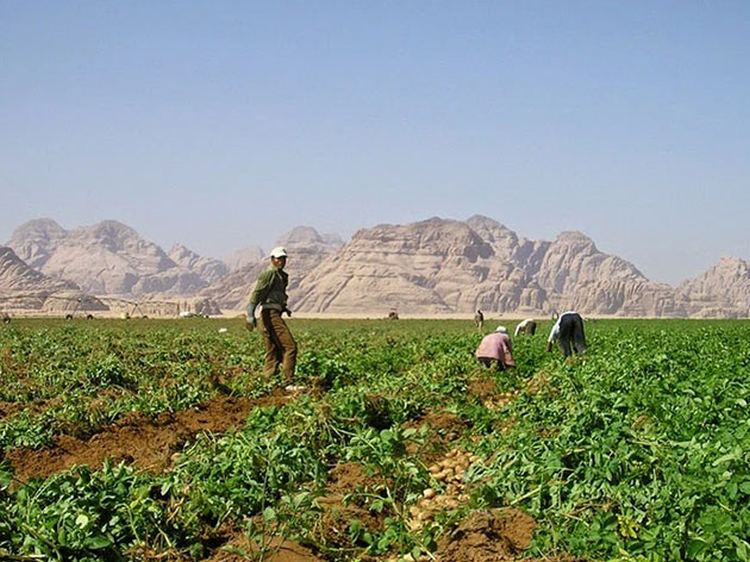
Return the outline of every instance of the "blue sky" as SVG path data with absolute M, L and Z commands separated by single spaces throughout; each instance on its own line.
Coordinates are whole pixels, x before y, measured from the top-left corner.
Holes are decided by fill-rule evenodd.
M 681 1 L 341 2 L 0 1 L 0 242 L 25 220 L 47 215 L 69 228 L 109 218 L 121 220 L 166 248 L 178 240 L 202 254 L 219 256 L 252 243 L 268 248 L 281 233 L 300 224 L 350 237 L 357 229 L 383 223 L 404 223 L 436 216 L 463 219 L 477 213 L 492 217 L 530 239 L 553 239 L 561 230 L 579 229 L 594 239 L 601 250 L 628 258 L 652 279 L 675 283 L 701 272 L 725 254 L 750 259 L 747 213 L 750 201 L 750 3 Z

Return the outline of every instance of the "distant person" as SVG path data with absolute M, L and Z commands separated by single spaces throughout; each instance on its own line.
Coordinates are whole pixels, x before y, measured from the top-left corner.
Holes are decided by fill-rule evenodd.
M 273 377 L 277 372 L 280 364 L 287 391 L 294 391 L 302 388 L 293 385 L 297 354 L 297 344 L 290 330 L 282 318 L 284 312 L 291 317 L 292 313 L 287 307 L 287 298 L 288 275 L 284 270 L 288 255 L 284 247 L 275 247 L 270 254 L 271 265 L 258 276 L 247 310 L 246 327 L 252 331 L 257 325 L 255 313 L 256 307 L 261 306 L 260 314 L 265 347 L 265 362 L 263 374 L 267 379 Z
M 504 370 L 516 366 L 515 361 L 512 355 L 512 344 L 510 338 L 507 333 L 507 329 L 503 326 L 498 326 L 495 331 L 485 336 L 481 341 L 475 353 L 478 362 L 488 368 L 494 367 L 498 370 Z
M 479 309 L 478 308 L 474 316 L 474 321 L 475 325 L 478 329 L 480 331 L 482 330 L 484 321 L 484 316 L 481 310 Z
M 586 351 L 586 345 L 583 321 L 580 315 L 574 311 L 568 311 L 561 314 L 552 328 L 547 343 L 547 352 L 551 351 L 553 343 L 557 341 L 561 350 L 566 358 L 570 356 L 573 352 L 580 354 Z
M 537 326 L 536 322 L 532 319 L 525 319 L 516 326 L 514 334 L 516 337 L 520 334 L 527 335 L 535 335 L 536 330 Z

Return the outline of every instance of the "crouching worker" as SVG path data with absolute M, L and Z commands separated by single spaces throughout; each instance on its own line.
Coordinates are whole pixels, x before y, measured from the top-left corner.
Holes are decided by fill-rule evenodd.
M 515 361 L 512 355 L 512 344 L 510 338 L 507 333 L 507 329 L 503 326 L 498 326 L 494 332 L 489 334 L 482 339 L 475 353 L 475 355 L 479 363 L 488 368 L 493 367 L 498 370 L 504 370 L 516 366 Z
M 287 259 L 287 253 L 284 247 L 276 247 L 270 254 L 271 266 L 259 275 L 247 309 L 246 327 L 252 331 L 257 325 L 255 310 L 260 304 L 261 310 L 260 314 L 265 347 L 265 361 L 263 376 L 268 379 L 274 376 L 281 364 L 286 389 L 290 391 L 300 390 L 292 385 L 296 364 L 297 344 L 290 330 L 282 318 L 283 311 L 290 317 L 292 312 L 287 308 L 287 295 L 288 275 L 284 270 Z
M 568 311 L 560 315 L 553 326 L 547 341 L 547 351 L 550 352 L 555 341 L 558 341 L 561 350 L 566 358 L 570 356 L 573 352 L 580 354 L 586 351 L 586 344 L 582 317 L 576 311 Z

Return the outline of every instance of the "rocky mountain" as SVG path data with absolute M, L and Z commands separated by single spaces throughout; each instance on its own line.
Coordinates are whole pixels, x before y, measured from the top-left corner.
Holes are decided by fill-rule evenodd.
M 678 286 L 677 294 L 687 302 L 688 311 L 692 316 L 726 318 L 746 318 L 750 316 L 750 263 L 738 258 L 722 257 L 719 262 L 701 275 Z
M 134 229 L 116 221 L 104 221 L 96 224 L 67 231 L 49 218 L 27 222 L 13 232 L 9 246 L 34 264 L 34 268 L 53 278 L 72 280 L 86 292 L 102 295 L 142 295 L 149 294 L 192 295 L 226 273 L 227 267 L 217 260 L 201 257 L 182 246 L 174 246 L 171 258 L 158 245 L 144 239 Z
M 0 308 L 4 311 L 29 310 L 48 311 L 46 312 L 81 310 L 91 311 L 96 310 L 107 310 L 106 306 L 99 300 L 83 293 L 75 283 L 51 278 L 33 269 L 17 256 L 11 248 L 0 246 Z
M 302 280 L 292 306 L 304 311 L 334 313 L 397 310 L 413 313 L 468 312 L 477 309 L 505 313 L 544 313 L 571 308 L 590 314 L 657 316 L 683 316 L 686 309 L 671 287 L 651 282 L 629 262 L 599 251 L 591 239 L 578 232 L 564 232 L 551 242 L 526 240 L 492 219 L 475 215 L 465 222 L 435 218 L 409 225 L 382 225 L 357 232 L 349 243 L 327 259 Z
M 488 312 L 541 316 L 571 308 L 590 315 L 657 317 L 750 317 L 750 263 L 727 257 L 705 273 L 675 288 L 648 280 L 630 261 L 601 252 L 590 238 L 576 231 L 563 232 L 551 241 L 529 241 L 491 218 L 477 215 L 463 221 L 438 218 L 402 225 L 381 225 L 358 231 L 346 245 L 338 236 L 321 234 L 311 227 L 297 227 L 280 238 L 275 245 L 284 245 L 289 252 L 290 308 L 307 312 L 384 315 L 391 309 L 410 314 L 469 313 L 479 308 Z M 5 251 L 6 271 L 14 270 L 13 284 L 41 291 L 31 304 L 38 309 L 46 297 L 63 290 L 85 292 L 122 298 L 125 305 L 111 305 L 126 310 L 134 301 L 147 303 L 158 314 L 200 310 L 243 309 L 258 275 L 268 264 L 268 257 L 256 246 L 234 253 L 225 263 L 200 256 L 178 243 L 167 253 L 122 223 L 108 221 L 67 231 L 50 219 L 40 219 L 22 225 L 13 234 L 10 244 L 20 255 L 13 261 Z M 40 272 L 27 271 L 19 277 L 20 268 L 28 267 L 23 260 L 33 263 Z
M 298 226 L 280 237 L 274 246 L 284 246 L 289 254 L 286 269 L 290 276 L 289 291 L 294 290 L 305 276 L 318 266 L 323 259 L 334 252 L 344 244 L 341 238 L 336 235 L 318 233 L 316 229 L 308 226 Z
M 538 269 L 533 271 L 533 277 L 546 292 L 549 299 L 546 310 L 575 309 L 591 314 L 634 316 L 684 316 L 686 312 L 683 305 L 676 301 L 674 291 L 670 286 L 651 282 L 632 264 L 618 257 L 601 253 L 590 238 L 578 232 L 563 232 L 545 249 L 544 256 Z
M 276 241 L 275 246 L 284 246 L 290 254 L 286 268 L 290 278 L 289 293 L 293 293 L 304 278 L 326 258 L 342 246 L 343 242 L 337 235 L 321 235 L 312 227 L 300 226 L 283 235 Z M 258 274 L 270 264 L 266 254 L 257 261 L 250 261 L 238 268 L 199 293 L 215 300 L 224 308 L 239 310 L 246 305 Z
M 169 258 L 179 266 L 198 275 L 206 284 L 210 284 L 216 281 L 228 273 L 230 269 L 225 263 L 219 260 L 212 258 L 200 256 L 191 250 L 180 244 L 174 244 L 169 253 Z
M 266 255 L 259 246 L 250 246 L 236 251 L 223 258 L 223 261 L 231 272 L 241 269 L 247 265 L 253 265 L 263 261 Z
M 7 245 L 15 250 L 16 255 L 30 267 L 39 270 L 50 257 L 57 246 L 68 234 L 60 225 L 50 218 L 43 218 L 30 221 L 17 228 L 13 233 L 11 239 Z

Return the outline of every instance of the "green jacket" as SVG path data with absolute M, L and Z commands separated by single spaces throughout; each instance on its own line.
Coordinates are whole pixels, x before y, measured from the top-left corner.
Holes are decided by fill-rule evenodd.
M 287 303 L 287 298 L 286 290 L 288 283 L 288 274 L 283 270 L 270 267 L 259 275 L 254 289 L 251 296 L 250 305 L 254 309 L 258 304 L 268 309 L 285 310 Z

